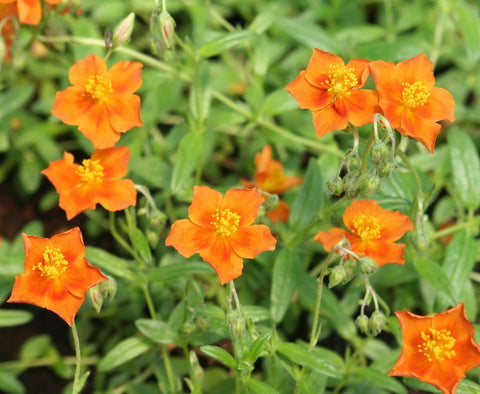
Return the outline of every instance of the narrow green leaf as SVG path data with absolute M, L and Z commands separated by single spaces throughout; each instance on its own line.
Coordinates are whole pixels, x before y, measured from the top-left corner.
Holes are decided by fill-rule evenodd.
M 76 386 L 72 388 L 72 394 L 80 394 L 91 372 L 90 371 L 86 371 L 80 378 Z
M 299 230 L 303 229 L 314 220 L 317 215 L 319 210 L 323 205 L 324 201 L 322 176 L 318 165 L 314 159 L 310 159 L 304 181 L 300 189 L 292 206 L 290 218 L 290 224 L 294 230 Z
M 476 64 L 480 57 L 480 19 L 477 7 L 471 7 L 464 3 L 460 3 L 455 8 L 457 14 L 458 26 L 463 36 L 468 60 L 472 66 Z
M 425 280 L 436 290 L 441 294 L 444 294 L 452 304 L 456 304 L 456 300 L 452 293 L 451 288 L 451 284 L 452 282 L 442 270 L 441 266 L 435 262 L 423 257 L 419 257 L 413 261 L 414 266 L 419 275 Z
M 189 107 L 195 121 L 192 125 L 194 127 L 200 126 L 200 130 L 192 130 L 199 133 L 203 132 L 203 123 L 208 116 L 210 108 L 211 97 L 210 70 L 207 62 L 201 62 L 198 66 L 198 70 L 192 83 L 189 98 Z
M 254 31 L 258 34 L 262 34 L 263 33 L 271 26 L 274 21 L 274 15 L 270 12 L 260 12 L 251 23 L 248 28 L 249 29 Z
M 290 304 L 291 299 L 296 287 L 296 279 L 297 267 L 299 263 L 298 253 L 291 249 L 283 248 L 275 260 L 272 277 L 272 287 L 270 297 L 270 311 L 273 321 L 277 323 L 282 320 Z
M 34 84 L 25 84 L 21 85 L 15 86 L 3 91 L 0 95 L 0 119 L 4 119 L 9 113 L 21 107 L 29 101 L 34 93 Z
M 188 132 L 182 139 L 179 145 L 173 170 L 171 182 L 171 190 L 173 194 L 182 194 L 185 188 L 191 186 L 192 182 L 191 174 L 198 164 L 198 161 L 202 153 L 203 141 L 202 137 L 199 133 L 193 132 Z
M 258 35 L 254 31 L 250 30 L 242 30 L 228 33 L 204 45 L 200 48 L 198 52 L 201 56 L 206 58 L 217 55 L 228 49 L 241 44 L 244 42 L 251 40 Z
M 217 346 L 209 345 L 204 345 L 199 348 L 203 353 L 213 358 L 227 366 L 235 370 L 237 367 L 237 363 L 233 356 L 222 348 Z
M 279 392 L 272 387 L 266 383 L 257 380 L 249 379 L 247 383 L 247 385 L 250 391 L 250 393 L 255 394 L 278 394 Z
M 242 304 L 242 308 L 246 318 L 251 320 L 255 323 L 259 322 L 260 321 L 270 320 L 272 319 L 269 310 L 261 306 L 255 305 L 247 305 L 243 306 Z
M 196 261 L 184 261 L 184 262 L 172 264 L 161 266 L 150 271 L 149 276 L 150 281 L 158 283 L 158 282 L 169 283 L 173 282 L 181 278 L 187 278 L 193 275 L 200 274 L 213 274 L 214 272 L 213 268 L 208 264 L 204 262 Z
M 356 377 L 361 381 L 367 381 L 373 384 L 378 387 L 389 391 L 394 393 L 401 394 L 407 394 L 406 388 L 401 385 L 395 378 L 387 376 L 384 372 L 375 369 L 370 367 L 362 367 L 358 366 L 353 369 L 352 374 Z
M 131 360 L 148 351 L 153 343 L 150 340 L 144 337 L 130 337 L 120 342 L 105 355 L 100 361 L 98 365 L 98 370 L 101 372 L 107 372 Z
M 162 321 L 150 319 L 137 319 L 135 322 L 136 327 L 147 337 L 152 340 L 158 343 L 165 344 L 169 344 L 177 342 L 178 336 L 176 332 L 172 330 L 168 324 Z
M 21 382 L 17 378 L 14 374 L 4 371 L 0 371 L 0 386 L 3 391 L 8 394 L 23 394 L 26 392 L 25 388 Z
M 20 349 L 20 360 L 33 360 L 45 356 L 49 350 L 53 347 L 52 342 L 50 336 L 46 335 L 35 335 L 35 336 L 28 338 L 22 345 Z
M 278 352 L 286 357 L 292 362 L 319 372 L 327 376 L 334 378 L 340 378 L 342 375 L 336 364 L 331 362 L 329 358 L 322 358 L 318 357 L 318 354 L 310 352 L 307 349 L 300 345 L 295 343 L 290 343 L 284 342 L 279 345 L 277 349 Z
M 115 276 L 121 277 L 130 281 L 134 281 L 136 278 L 129 268 L 130 262 L 107 252 L 102 249 L 96 247 L 88 246 L 86 248 L 86 258 L 90 263 L 99 267 L 109 273 Z
M 138 252 L 143 261 L 144 261 L 150 265 L 152 261 L 152 257 L 150 247 L 148 241 L 146 237 L 142 231 L 136 227 L 130 227 L 128 230 L 130 239 L 133 246 Z
M 293 97 L 290 95 L 283 88 L 275 91 L 266 96 L 263 102 L 261 109 L 261 113 L 272 115 L 278 114 L 293 110 L 298 108 L 298 105 Z
M 470 232 L 466 230 L 463 230 L 456 233 L 448 245 L 443 263 L 443 271 L 451 283 L 451 288 L 457 304 L 462 300 L 462 294 L 465 284 L 474 268 L 476 252 L 475 247 L 475 241 Z
M 268 333 L 261 336 L 255 340 L 250 349 L 250 350 L 246 356 L 242 361 L 246 361 L 251 364 L 253 365 L 256 361 L 265 347 L 268 343 L 271 337 L 271 333 Z
M 480 162 L 478 150 L 470 137 L 466 132 L 456 126 L 448 131 L 447 136 L 447 140 L 450 151 L 451 166 L 453 171 L 452 178 L 453 183 L 458 194 L 463 203 L 468 209 L 475 210 L 480 207 Z
M 480 385 L 472 381 L 467 379 L 463 379 L 458 386 L 456 390 L 456 394 L 476 394 L 480 393 Z
M 33 317 L 32 313 L 27 311 L 17 310 L 0 310 L 0 327 L 10 327 L 28 323 Z

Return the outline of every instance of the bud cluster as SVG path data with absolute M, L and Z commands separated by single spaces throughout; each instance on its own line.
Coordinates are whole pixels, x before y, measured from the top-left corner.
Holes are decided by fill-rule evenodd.
M 374 311 L 369 317 L 362 313 L 359 315 L 355 321 L 356 325 L 362 333 L 368 336 L 375 336 L 382 332 L 386 325 L 387 319 L 385 315 L 380 311 Z

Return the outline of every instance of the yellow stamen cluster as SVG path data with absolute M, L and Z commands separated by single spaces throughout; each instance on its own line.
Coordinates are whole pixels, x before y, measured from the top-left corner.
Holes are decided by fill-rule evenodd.
M 429 328 L 428 332 L 422 331 L 421 333 L 421 337 L 424 342 L 418 345 L 418 352 L 426 356 L 429 362 L 433 360 L 442 361 L 447 358 L 450 359 L 456 355 L 456 353 L 453 349 L 456 341 L 449 330 L 444 329 L 438 330 L 431 328 Z
M 218 235 L 224 236 L 228 236 L 234 233 L 238 230 L 239 223 L 241 216 L 227 208 L 222 210 L 216 209 L 215 213 L 212 215 L 213 221 L 209 223 L 214 226 L 216 231 Z
M 431 94 L 422 82 L 417 81 L 412 84 L 406 82 L 402 82 L 402 94 L 403 102 L 406 107 L 411 108 L 423 107 Z
M 92 75 L 88 77 L 87 83 L 85 86 L 85 90 L 89 96 L 96 100 L 100 100 L 104 98 L 109 94 L 113 92 L 112 84 L 110 79 L 106 76 L 99 73 L 95 74 L 97 75 Z
M 77 168 L 76 173 L 80 178 L 82 183 L 87 184 L 98 184 L 102 182 L 104 175 L 103 170 L 103 166 L 101 165 L 99 160 L 84 159 L 81 165 Z
M 38 270 L 41 277 L 46 277 L 49 279 L 55 279 L 62 275 L 67 270 L 68 262 L 64 256 L 61 252 L 59 248 L 47 247 L 43 253 L 43 261 L 33 266 L 32 269 L 33 271 Z
M 339 64 L 332 64 L 329 66 L 329 70 L 324 72 L 327 76 L 323 83 L 322 83 L 329 92 L 337 95 L 344 96 L 342 95 L 348 96 L 351 94 L 350 90 L 355 87 L 358 83 L 357 77 L 354 72 L 354 68 Z
M 376 217 L 368 216 L 361 214 L 353 218 L 353 225 L 354 229 L 353 232 L 358 235 L 361 239 L 365 241 L 377 239 L 381 237 L 381 232 L 382 226 L 379 221 Z

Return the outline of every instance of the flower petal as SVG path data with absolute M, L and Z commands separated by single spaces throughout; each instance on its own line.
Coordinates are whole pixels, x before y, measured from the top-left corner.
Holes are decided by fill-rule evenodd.
M 113 90 L 115 95 L 120 95 L 132 93 L 139 89 L 142 83 L 141 74 L 143 65 L 141 63 L 133 61 L 121 61 L 113 65 L 107 73 L 112 83 Z
M 378 240 L 363 241 L 358 237 L 349 237 L 351 250 L 361 257 L 371 257 L 378 265 L 380 267 L 386 264 L 404 264 L 404 252 L 406 245 L 404 244 L 399 244 Z
M 83 59 L 72 65 L 69 71 L 69 80 L 71 84 L 77 87 L 84 92 L 90 76 L 94 76 L 98 74 L 105 75 L 107 71 L 106 63 L 104 62 L 102 58 L 96 55 L 89 54 Z
M 348 119 L 346 115 L 341 114 L 337 112 L 334 106 L 331 105 L 319 111 L 313 111 L 312 113 L 314 126 L 316 131 L 317 139 L 328 133 L 332 131 L 338 130 L 342 130 L 346 128 L 348 124 Z
M 216 209 L 220 209 L 223 199 L 221 193 L 205 186 L 194 186 L 192 202 L 189 208 L 189 219 L 194 223 L 207 229 L 214 231 L 214 228 L 212 224 L 212 215 L 215 213 Z
M 441 125 L 430 120 L 426 120 L 418 115 L 416 111 L 412 110 L 405 110 L 403 114 L 401 126 L 398 129 L 402 134 L 413 138 L 420 142 L 427 148 L 430 153 L 433 153 L 437 136 L 441 129 Z
M 122 180 L 110 181 L 105 181 L 98 185 L 98 187 L 93 190 L 95 200 L 103 206 L 107 211 L 117 211 L 122 210 L 130 206 L 134 206 L 136 203 L 136 199 L 137 193 L 133 181 L 129 179 L 120 179 Z
M 83 91 L 77 87 L 69 87 L 61 91 L 56 93 L 51 113 L 56 116 L 65 123 L 69 125 L 77 125 L 82 122 L 96 102 L 90 98 L 83 96 Z
M 330 93 L 325 89 L 318 88 L 308 82 L 305 78 L 305 71 L 301 71 L 295 80 L 289 83 L 285 88 L 295 99 L 298 103 L 301 109 L 319 110 L 328 105 L 329 105 L 334 95 Z
M 76 172 L 79 166 L 78 164 L 74 164 L 74 160 L 73 155 L 65 151 L 63 159 L 58 160 L 51 162 L 48 168 L 41 171 L 50 181 L 53 185 L 58 193 L 62 193 L 67 190 L 77 185 L 80 180 Z
M 423 107 L 416 108 L 416 111 L 419 116 L 423 118 L 435 121 L 439 121 L 445 119 L 451 122 L 455 120 L 454 110 L 455 102 L 451 94 L 445 89 L 441 88 L 433 87 L 430 93 L 432 93 Z
M 114 129 L 111 124 L 109 118 L 108 107 L 104 101 L 96 101 L 89 109 L 87 113 L 78 122 L 78 128 L 91 142 L 95 149 L 103 149 L 112 147 L 120 138 L 121 134 Z
M 107 116 L 112 127 L 117 133 L 123 133 L 134 127 L 142 126 L 143 124 L 140 117 L 140 107 L 141 101 L 139 96 L 130 94 L 124 94 L 122 95 L 111 95 L 108 101 L 108 105 L 105 107 Z
M 202 250 L 209 248 L 217 237 L 214 231 L 208 231 L 203 227 L 187 219 L 181 219 L 176 221 L 172 224 L 170 233 L 165 240 L 165 246 L 173 246 L 183 257 L 189 257 Z
M 328 71 L 331 70 L 331 66 L 336 65 L 345 65 L 345 64 L 342 58 L 334 54 L 327 52 L 321 50 L 317 48 L 313 48 L 313 53 L 306 68 L 305 73 L 305 79 L 311 84 L 321 89 L 324 85 L 325 80 L 328 78 Z
M 350 234 L 345 230 L 336 227 L 331 229 L 327 232 L 322 231 L 317 233 L 313 239 L 315 241 L 323 245 L 326 251 L 330 251 L 334 247 L 344 238 L 348 237 Z
M 251 226 L 239 228 L 238 231 L 228 237 L 228 241 L 235 252 L 239 257 L 246 258 L 253 258 L 260 253 L 264 251 L 270 251 L 275 250 L 276 240 L 272 235 L 269 228 L 265 225 L 251 225 Z
M 435 78 L 433 72 L 433 63 L 422 53 L 410 59 L 404 60 L 396 64 L 395 68 L 401 82 L 405 82 L 412 84 L 419 81 L 429 90 L 434 86 L 435 82 Z
M 41 19 L 42 13 L 41 5 L 39 0 L 17 0 L 18 14 L 20 23 L 34 25 L 38 25 Z
M 125 176 L 128 170 L 128 164 L 130 157 L 130 150 L 126 147 L 121 146 L 104 149 L 98 149 L 94 151 L 91 157 L 92 160 L 99 160 L 103 168 L 104 179 L 113 181 L 120 179 Z
M 258 191 L 249 189 L 231 189 L 226 192 L 222 203 L 220 209 L 229 209 L 233 212 L 237 213 L 240 217 L 239 228 L 251 225 L 256 219 L 259 206 L 263 203 L 264 199 L 262 195 Z
M 290 213 L 290 209 L 288 205 L 285 201 L 281 200 L 279 200 L 278 206 L 274 209 L 266 213 L 268 217 L 272 222 L 277 223 L 281 221 L 283 222 L 287 222 L 289 218 Z
M 90 185 L 85 185 L 81 184 L 76 187 L 67 190 L 60 194 L 59 203 L 59 207 L 65 210 L 68 221 L 77 215 L 82 212 L 88 209 L 95 209 L 96 205 L 98 202 L 95 196 L 95 193 Z
M 378 97 L 376 91 L 366 90 L 350 90 L 350 96 L 335 100 L 334 105 L 335 108 L 338 112 L 347 116 L 349 122 L 356 126 L 361 126 L 367 123 L 373 122 L 374 113 L 379 112 L 378 101 Z

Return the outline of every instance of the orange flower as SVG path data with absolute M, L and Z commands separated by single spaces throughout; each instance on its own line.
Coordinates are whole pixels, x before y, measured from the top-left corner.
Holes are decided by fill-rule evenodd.
M 5 60 L 9 61 L 11 58 L 10 48 L 11 48 L 13 41 L 13 37 L 15 33 L 15 29 L 12 20 L 3 21 L 7 18 L 17 17 L 17 9 L 15 4 L 7 4 L 3 5 L 0 0 L 0 20 L 3 24 L 0 33 L 3 37 L 5 44 L 6 49 L 5 56 Z M 0 63 L 1 61 L 4 59 L 0 59 Z
M 346 209 L 343 215 L 343 220 L 345 225 L 351 232 L 338 228 L 333 228 L 326 232 L 319 232 L 314 238 L 315 241 L 321 243 L 328 252 L 339 242 L 345 237 L 350 243 L 350 249 L 360 257 L 369 257 L 375 260 L 378 266 L 391 263 L 404 264 L 404 255 L 405 244 L 396 244 L 395 241 L 399 239 L 408 231 L 413 230 L 413 224 L 408 216 L 398 211 L 390 211 L 382 209 L 380 205 L 374 200 L 356 200 Z
M 241 181 L 244 186 L 248 188 L 253 188 L 258 187 L 262 191 L 272 194 L 279 194 L 296 186 L 303 183 L 303 178 L 291 176 L 285 176 L 283 172 L 283 167 L 282 162 L 272 159 L 272 149 L 270 145 L 266 145 L 261 152 L 257 153 L 254 160 L 256 168 L 254 176 L 255 184 L 242 179 Z M 268 217 L 275 222 L 282 221 L 287 222 L 289 215 L 289 206 L 284 202 L 279 200 L 279 206 L 275 209 L 267 212 Z
M 416 315 L 407 311 L 395 312 L 402 328 L 402 341 L 403 345 L 401 355 L 389 373 L 389 376 L 400 376 L 413 377 L 435 386 L 445 394 L 453 394 L 460 381 L 465 377 L 465 372 L 480 365 L 480 346 L 473 340 L 474 328 L 466 316 L 463 303 L 460 304 L 444 312 L 428 317 Z
M 353 59 L 346 65 L 339 56 L 315 48 L 306 69 L 301 71 L 297 78 L 286 86 L 286 90 L 292 94 L 302 109 L 308 109 L 312 111 L 313 121 L 318 139 L 330 131 L 345 129 L 349 122 L 356 126 L 360 126 L 373 121 L 373 117 L 377 108 L 378 98 L 375 91 L 360 89 L 365 83 L 369 75 L 368 60 L 362 59 Z
M 455 102 L 450 93 L 442 88 L 434 87 L 435 79 L 433 72 L 433 64 L 423 53 L 412 58 L 395 64 L 391 62 L 379 61 L 372 62 L 369 66 L 375 81 L 379 97 L 379 105 L 391 126 L 405 136 L 412 137 L 420 142 L 433 154 L 436 138 L 441 128 L 437 122 L 445 119 L 451 121 L 455 121 L 454 110 Z
M 136 192 L 134 183 L 128 179 L 121 179 L 127 172 L 127 164 L 129 160 L 130 152 L 127 147 L 113 147 L 108 149 L 94 151 L 90 159 L 83 160 L 81 165 L 75 164 L 73 155 L 64 151 L 64 158 L 50 163 L 49 167 L 41 172 L 52 182 L 59 195 L 59 207 L 65 210 L 69 220 L 87 209 L 95 209 L 98 202 L 108 211 L 117 211 L 136 204 Z
M 79 228 L 75 227 L 71 230 L 54 236 L 50 239 L 23 234 L 25 252 L 24 273 L 17 276 L 8 302 L 30 303 L 48 309 L 60 316 L 67 324 L 71 326 L 77 312 L 84 300 L 88 289 L 107 279 L 98 268 L 90 265 L 84 257 L 85 251 L 82 235 Z
M 252 225 L 256 218 L 258 209 L 263 201 L 262 195 L 255 190 L 237 189 L 228 190 L 223 198 L 220 193 L 205 186 L 195 186 L 192 203 L 189 208 L 189 219 L 181 219 L 173 223 L 171 231 L 166 240 L 166 246 L 173 246 L 183 257 L 189 257 L 197 253 L 215 269 L 222 285 L 240 276 L 242 272 L 244 258 L 253 258 L 261 252 L 275 249 L 276 240 L 272 235 L 268 227 L 264 225 Z
M 40 0 L 0 0 L 0 4 L 5 4 L 16 3 L 20 23 L 25 24 L 36 25 L 40 22 L 42 14 L 42 8 Z M 57 4 L 62 0 L 43 0 L 50 4 Z
M 74 85 L 62 91 L 57 92 L 53 106 L 52 113 L 58 117 L 65 123 L 69 125 L 78 125 L 79 129 L 92 143 L 94 148 L 102 149 L 111 147 L 118 141 L 121 135 L 132 128 L 143 124 L 140 118 L 140 97 L 133 94 L 141 85 L 141 70 L 143 65 L 137 62 L 123 61 L 117 63 L 107 71 L 105 62 L 99 57 L 95 55 L 88 55 L 85 59 L 81 60 L 71 67 L 69 73 L 69 81 Z

